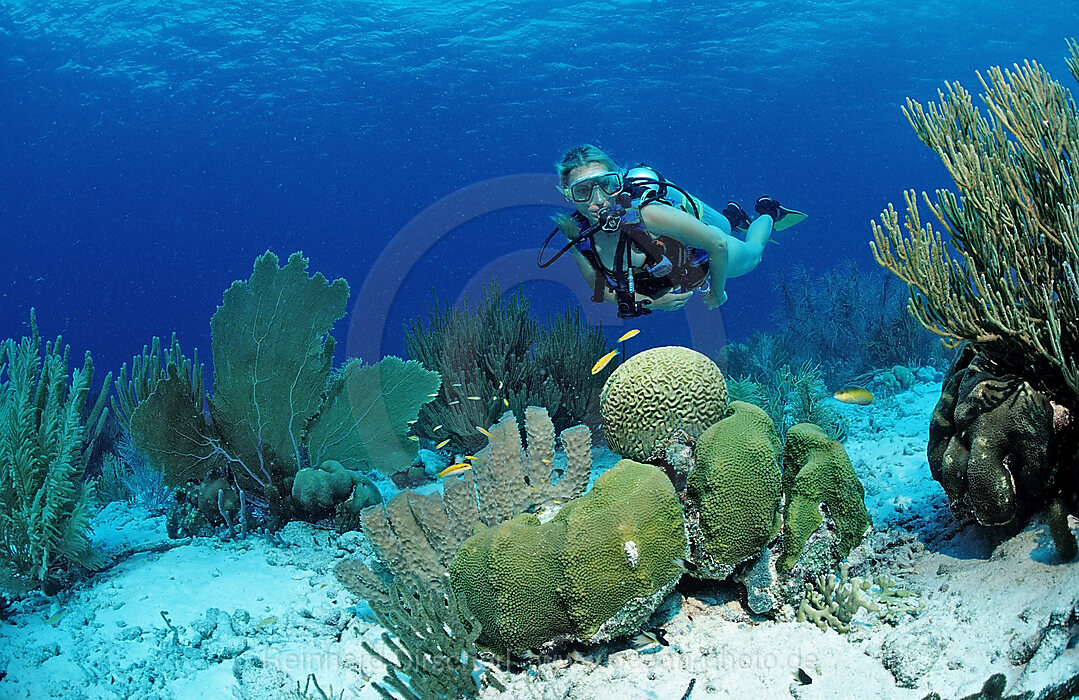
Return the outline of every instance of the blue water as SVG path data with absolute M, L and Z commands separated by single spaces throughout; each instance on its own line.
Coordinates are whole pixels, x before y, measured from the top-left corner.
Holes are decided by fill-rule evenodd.
M 209 320 L 230 282 L 248 277 L 255 257 L 269 248 L 282 257 L 302 249 L 312 270 L 351 283 L 350 312 L 336 329 L 339 355 L 403 354 L 402 325 L 424 313 L 433 289 L 450 301 L 499 275 L 504 287 L 524 282 L 541 317 L 579 299 L 617 334 L 626 329 L 610 307 L 588 304 L 588 291 L 568 259 L 543 272 L 532 261 L 559 203 L 551 165 L 578 142 L 596 142 L 625 164 L 643 160 L 720 209 L 731 198 L 749 205 L 765 191 L 812 217 L 782 234 L 754 274 L 729 281 L 727 305 L 708 314 L 697 299 L 682 313 L 656 314 L 639 322 L 644 346 L 679 342 L 710 350 L 770 325 L 774 279 L 800 261 L 820 272 L 849 257 L 871 270 L 869 221 L 908 187 L 931 190 L 951 183 L 931 153 L 919 143 L 899 109 L 906 96 L 929 102 L 947 79 L 977 88 L 976 70 L 1035 58 L 1070 89 L 1076 87 L 1065 65 L 1065 38 L 1079 33 L 1079 6 L 1073 0 L 914 2 L 424 2 L 295 1 L 39 2 L 4 0 L 0 5 L 0 336 L 22 336 L 33 305 L 44 336 L 62 333 L 77 355 L 90 349 L 101 371 L 116 370 L 154 336 L 177 333 L 183 345 L 209 359 Z

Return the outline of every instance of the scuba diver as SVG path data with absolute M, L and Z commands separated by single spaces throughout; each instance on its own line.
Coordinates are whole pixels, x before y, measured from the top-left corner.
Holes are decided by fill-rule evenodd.
M 737 202 L 730 202 L 721 214 L 644 164 L 623 171 L 605 152 L 588 143 L 571 148 L 557 165 L 559 189 L 576 210 L 572 215 L 560 214 L 554 217 L 558 227 L 546 239 L 537 261 L 540 267 L 547 267 L 565 253 L 570 251 L 583 277 L 593 288 L 592 301 L 616 303 L 620 318 L 633 318 L 658 310 L 680 309 L 696 291 L 703 291 L 705 305 L 711 310 L 726 302 L 726 278 L 744 275 L 756 267 L 773 230 L 783 230 L 805 219 L 807 214 L 783 207 L 767 194 L 758 199 L 754 208 L 760 216 L 752 220 Z M 548 244 L 560 230 L 569 242 L 548 261 L 541 260 Z M 745 241 L 731 234 L 734 230 L 745 234 Z

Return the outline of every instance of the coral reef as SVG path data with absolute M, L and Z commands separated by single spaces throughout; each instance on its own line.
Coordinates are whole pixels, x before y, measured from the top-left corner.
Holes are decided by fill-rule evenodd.
M 604 433 L 610 449 L 622 457 L 646 462 L 657 458 L 663 442 L 679 429 L 692 437 L 699 437 L 706 429 L 725 415 L 728 401 L 727 390 L 723 375 L 717 366 L 705 356 L 691 349 L 677 346 L 669 346 L 650 349 L 632 356 L 614 371 L 604 385 L 600 400 Z
M 596 358 L 610 350 L 599 328 L 589 327 L 582 321 L 579 309 L 567 310 L 562 316 L 550 319 L 545 328 L 531 315 L 529 298 L 519 291 L 505 298 L 495 282 L 485 289 L 485 298 L 476 308 L 441 306 L 436 298 L 429 310 L 426 326 L 417 318 L 406 333 L 405 344 L 409 356 L 442 377 L 443 383 L 437 397 L 421 411 L 412 433 L 437 443 L 449 438 L 447 448 L 460 454 L 472 454 L 485 444 L 486 438 L 476 427 L 492 425 L 507 408 L 522 422 L 526 406 L 545 407 L 558 431 L 580 424 L 595 426 L 598 422 L 598 393 L 611 369 L 592 375 L 589 370 Z
M 542 525 L 535 515 L 523 514 L 504 524 L 478 532 L 463 544 L 449 567 L 453 586 L 483 627 L 478 643 L 492 649 L 517 654 L 563 639 L 606 641 L 638 630 L 676 583 L 681 573 L 674 561 L 685 556 L 687 549 L 681 508 L 670 481 L 656 468 L 625 459 L 599 477 L 589 493 L 566 504 L 554 519 Z
M 43 348 L 34 311 L 30 315 L 31 335 L 17 342 L 11 338 L 0 343 L 0 564 L 0 587 L 19 593 L 41 585 L 53 593 L 75 565 L 92 568 L 100 561 L 90 544 L 90 514 L 94 489 L 82 482 L 88 458 L 105 419 L 105 399 L 112 379 L 109 373 L 97 402 L 83 415 L 94 372 L 90 354 L 86 353 L 82 367 L 73 371 L 69 385 L 67 378 L 69 350 L 60 337 Z

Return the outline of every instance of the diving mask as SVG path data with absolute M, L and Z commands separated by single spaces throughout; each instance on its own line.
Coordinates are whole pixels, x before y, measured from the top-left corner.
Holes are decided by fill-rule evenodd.
M 563 188 L 563 192 L 571 201 L 579 203 L 589 202 L 592 198 L 595 188 L 599 187 L 601 191 L 607 195 L 615 195 L 623 189 L 623 181 L 621 173 L 609 171 L 579 178 Z

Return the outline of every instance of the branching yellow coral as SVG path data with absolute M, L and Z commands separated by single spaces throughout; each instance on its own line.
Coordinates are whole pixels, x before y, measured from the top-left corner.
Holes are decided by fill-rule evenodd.
M 904 112 L 921 140 L 938 154 L 955 182 L 958 193 L 938 189 L 935 201 L 923 192 L 925 202 L 948 234 L 948 238 L 921 220 L 914 191 L 905 193 L 907 215 L 901 228 L 897 210 L 891 205 L 873 225 L 875 241 L 871 244 L 876 261 L 910 285 L 910 312 L 921 324 L 953 346 L 964 339 L 978 343 L 988 356 L 1006 366 L 1034 370 L 1035 377 L 1060 377 L 1073 393 L 1079 394 L 1079 282 L 1079 186 L 1076 158 L 1079 154 L 1079 113 L 1069 93 L 1037 63 L 1027 62 L 1010 70 L 990 69 L 987 80 L 979 74 L 988 118 L 975 107 L 970 93 L 957 84 L 947 84 L 939 103 L 926 107 L 908 98 Z M 1069 67 L 1079 80 L 1079 47 L 1072 41 Z

